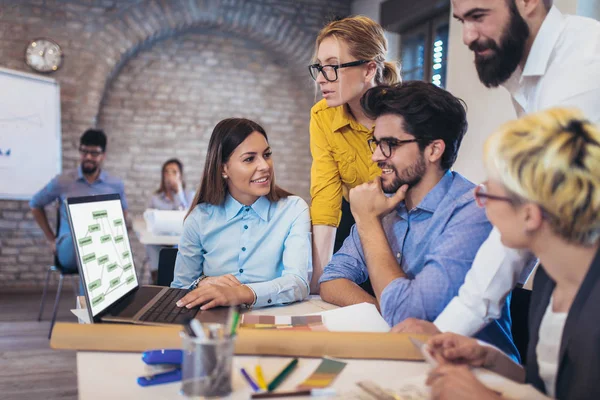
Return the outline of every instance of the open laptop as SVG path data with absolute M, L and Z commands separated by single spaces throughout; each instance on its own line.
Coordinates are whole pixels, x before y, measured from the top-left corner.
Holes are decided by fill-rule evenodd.
M 67 198 L 65 201 L 75 248 L 80 276 L 83 282 L 90 320 L 94 322 L 113 322 L 156 325 L 171 324 L 182 324 L 199 314 L 199 307 L 189 309 L 176 307 L 175 303 L 189 291 L 185 289 L 179 289 L 157 286 L 140 286 L 138 281 L 119 194 L 102 195 Z M 212 315 L 217 319 L 207 316 L 206 322 L 220 322 L 221 316 Z M 223 308 L 216 312 L 225 316 Z

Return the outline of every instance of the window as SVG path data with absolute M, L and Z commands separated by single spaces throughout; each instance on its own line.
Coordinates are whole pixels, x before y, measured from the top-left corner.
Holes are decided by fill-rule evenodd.
M 449 13 L 444 13 L 443 15 L 430 19 L 409 31 L 401 34 L 401 55 L 403 75 L 403 80 L 423 80 L 434 84 L 445 89 L 446 81 L 449 28 Z

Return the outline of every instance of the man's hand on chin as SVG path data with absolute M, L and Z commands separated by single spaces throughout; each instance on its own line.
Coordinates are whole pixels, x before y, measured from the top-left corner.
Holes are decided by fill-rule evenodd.
M 349 194 L 351 211 L 356 221 L 368 221 L 377 220 L 384 216 L 393 210 L 400 202 L 404 200 L 408 189 L 408 185 L 402 185 L 392 197 L 387 197 L 383 191 L 380 177 L 376 177 L 373 181 L 362 184 L 350 190 Z

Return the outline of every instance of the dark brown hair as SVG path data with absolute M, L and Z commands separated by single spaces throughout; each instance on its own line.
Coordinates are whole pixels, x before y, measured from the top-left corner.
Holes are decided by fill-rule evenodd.
M 368 90 L 361 99 L 361 105 L 366 115 L 375 120 L 382 115 L 396 115 L 402 117 L 403 129 L 408 133 L 415 137 L 421 151 L 430 143 L 439 139 L 443 140 L 445 144 L 445 149 L 441 159 L 441 169 L 446 170 L 451 168 L 457 157 L 460 145 L 468 127 L 466 115 L 466 107 L 464 101 L 454 96 L 449 92 L 430 83 L 419 81 L 408 81 L 401 84 L 376 86 Z
M 161 169 L 161 183 L 159 189 L 154 193 L 158 194 L 162 193 L 166 193 L 166 189 L 164 176 L 166 169 L 166 167 L 170 164 L 176 164 L 179 169 L 180 174 L 182 182 L 182 186 L 184 190 L 186 186 L 185 181 L 183 177 L 183 165 L 180 160 L 176 158 L 172 158 L 164 162 Z
M 215 127 L 209 141 L 206 159 L 200 185 L 186 218 L 197 205 L 203 203 L 207 203 L 215 205 L 219 205 L 223 204 L 227 193 L 227 182 L 222 178 L 223 170 L 223 166 L 229 159 L 231 155 L 240 144 L 253 132 L 257 132 L 263 135 L 268 142 L 267 134 L 263 128 L 258 124 L 250 120 L 242 118 L 230 118 L 220 121 Z M 266 196 L 271 202 L 275 202 L 290 195 L 288 192 L 278 187 L 275 183 L 275 178 L 273 173 L 270 191 Z

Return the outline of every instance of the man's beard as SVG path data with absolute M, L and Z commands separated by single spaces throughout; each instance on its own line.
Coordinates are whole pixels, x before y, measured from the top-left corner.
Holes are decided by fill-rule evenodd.
M 385 194 L 393 194 L 397 192 L 399 188 L 406 184 L 410 189 L 419 183 L 423 177 L 426 171 L 426 163 L 423 155 L 422 154 L 415 163 L 408 167 L 400 175 L 394 166 L 384 163 L 380 163 L 378 164 L 380 168 L 393 169 L 394 173 L 394 180 L 388 184 L 382 182 L 382 188 Z
M 524 56 L 525 42 L 529 38 L 530 32 L 526 23 L 519 13 L 513 1 L 510 6 L 510 20 L 502 35 L 501 42 L 499 46 L 491 39 L 484 40 L 483 42 L 474 42 L 470 44 L 469 49 L 475 52 L 488 49 L 492 50 L 491 55 L 485 56 L 481 56 L 475 53 L 475 65 L 481 82 L 488 88 L 496 87 L 505 82 L 514 72 Z
M 98 168 L 98 164 L 91 162 L 82 162 L 81 165 L 82 172 L 87 175 L 90 175 L 96 172 Z

